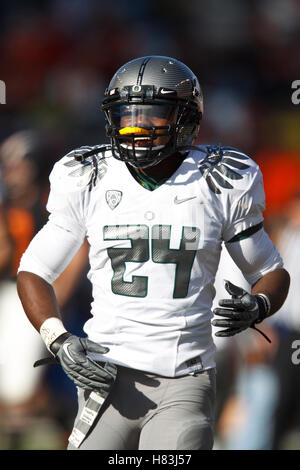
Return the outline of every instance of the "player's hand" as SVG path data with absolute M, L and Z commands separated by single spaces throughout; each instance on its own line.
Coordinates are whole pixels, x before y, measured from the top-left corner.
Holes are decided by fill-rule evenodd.
M 232 297 L 231 299 L 223 299 L 219 301 L 219 305 L 227 308 L 215 308 L 213 312 L 216 315 L 224 317 L 223 319 L 214 319 L 211 324 L 218 327 L 223 327 L 223 329 L 215 333 L 216 336 L 223 337 L 232 336 L 250 327 L 254 327 L 255 323 L 260 322 L 260 307 L 256 296 L 248 293 L 242 288 L 236 286 L 229 281 L 225 281 L 225 287 L 227 291 Z
M 105 354 L 110 350 L 86 338 L 81 338 L 69 333 L 64 333 L 53 342 L 50 347 L 51 351 L 61 365 L 64 371 L 73 382 L 78 386 L 85 389 L 96 391 L 104 398 L 107 396 L 115 380 L 117 370 L 115 365 L 111 363 L 100 363 L 87 357 L 87 353 L 96 353 Z

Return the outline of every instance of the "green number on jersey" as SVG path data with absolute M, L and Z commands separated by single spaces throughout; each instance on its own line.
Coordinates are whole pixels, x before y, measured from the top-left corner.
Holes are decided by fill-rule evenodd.
M 107 249 L 108 256 L 111 260 L 112 268 L 114 273 L 111 282 L 112 286 L 112 290 L 115 294 L 138 297 L 147 297 L 148 277 L 144 276 L 132 276 L 132 281 L 125 281 L 124 277 L 126 266 L 125 262 L 137 262 L 142 263 L 148 261 L 150 256 L 149 243 L 149 228 L 145 225 L 113 225 L 104 227 L 104 240 L 130 240 L 131 244 L 130 248 L 121 248 L 115 247 Z M 153 262 L 158 263 L 169 263 L 176 264 L 173 298 L 182 298 L 187 295 L 191 271 L 198 245 L 200 232 L 198 228 L 192 227 L 183 227 L 182 232 L 180 246 L 178 249 L 170 249 L 171 226 L 167 225 L 155 225 L 152 228 L 151 240 L 152 238 L 152 249 L 151 254 Z
M 173 298 L 183 298 L 187 295 L 189 284 L 191 271 L 199 241 L 199 229 L 191 227 L 183 227 L 182 230 L 181 240 L 179 249 L 171 249 L 170 246 L 171 226 L 163 225 L 155 225 L 152 229 L 152 260 L 157 263 L 172 263 L 176 264 L 174 288 L 173 293 Z

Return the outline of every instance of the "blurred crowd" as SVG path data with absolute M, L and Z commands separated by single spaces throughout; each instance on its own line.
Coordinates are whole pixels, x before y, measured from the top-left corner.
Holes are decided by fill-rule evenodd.
M 58 366 L 33 367 L 34 361 L 47 354 L 39 336 L 27 322 L 16 293 L 15 278 L 20 257 L 33 236 L 47 219 L 48 175 L 55 161 L 75 146 L 106 143 L 104 118 L 100 110 L 103 93 L 113 73 L 124 63 L 136 57 L 151 54 L 172 56 L 186 63 L 198 76 L 204 92 L 204 117 L 199 136 L 199 143 L 223 144 L 238 147 L 259 163 L 263 172 L 266 197 L 265 227 L 280 251 L 292 279 L 289 296 L 281 310 L 263 325 L 272 341 L 271 346 L 253 330 L 234 338 L 217 341 L 218 384 L 217 397 L 216 449 L 300 449 L 300 366 L 292 360 L 293 348 L 300 336 L 300 160 L 299 106 L 292 102 L 292 81 L 299 79 L 300 0 L 188 0 L 112 0 L 108 2 L 93 0 L 51 0 L 33 1 L 3 0 L 0 4 L 0 31 L 1 79 L 6 83 L 6 104 L 0 105 L 0 167 L 1 171 L 0 220 L 0 449 L 64 449 L 77 404 L 75 388 Z M 75 334 L 82 334 L 82 326 L 88 317 L 91 292 L 85 275 L 87 271 L 87 246 L 83 246 L 71 264 L 54 284 L 67 328 Z M 222 279 L 227 278 L 245 285 L 245 281 L 224 252 L 216 282 L 217 293 L 215 303 L 223 294 Z

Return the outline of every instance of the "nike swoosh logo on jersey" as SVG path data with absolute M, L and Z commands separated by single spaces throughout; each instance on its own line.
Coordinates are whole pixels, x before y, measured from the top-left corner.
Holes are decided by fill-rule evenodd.
M 161 89 L 160 92 L 161 94 L 174 93 L 174 91 L 172 90 L 167 90 Z
M 174 203 L 176 204 L 180 204 L 182 203 L 190 200 L 196 198 L 196 196 L 186 198 L 182 199 L 178 199 L 177 195 L 174 199 Z

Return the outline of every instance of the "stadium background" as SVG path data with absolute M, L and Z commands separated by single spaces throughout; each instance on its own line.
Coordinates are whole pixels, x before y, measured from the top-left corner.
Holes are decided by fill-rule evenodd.
M 29 239 L 41 222 L 48 191 L 47 177 L 54 161 L 76 146 L 106 142 L 103 113 L 99 110 L 103 93 L 112 75 L 119 66 L 135 57 L 151 54 L 172 56 L 186 63 L 198 76 L 204 95 L 204 116 L 198 143 L 220 143 L 238 147 L 259 163 L 263 172 L 267 205 L 265 214 L 266 228 L 277 244 L 286 227 L 290 227 L 296 244 L 285 242 L 284 251 L 287 261 L 293 259 L 295 274 L 291 273 L 295 287 L 299 281 L 300 206 L 299 201 L 300 177 L 300 159 L 299 104 L 292 101 L 292 83 L 299 78 L 300 1 L 296 0 L 190 0 L 186 3 L 179 0 L 112 0 L 108 2 L 92 0 L 54 0 L 32 1 L 3 0 L 0 5 L 0 79 L 6 83 L 6 104 L 0 104 L 0 145 L 15 132 L 29 130 L 37 134 L 38 144 L 27 158 L 32 162 L 31 172 L 35 175 L 33 188 L 23 188 L 24 194 L 30 194 L 38 187 L 39 215 L 36 221 L 36 206 L 13 200 L 9 192 L 9 160 L 0 153 L 3 170 L 3 203 L 14 244 L 14 255 L 8 271 L 3 273 L 1 294 L 6 287 L 6 280 L 13 281 L 19 258 Z M 289 391 L 282 388 L 282 356 L 291 365 L 292 342 L 282 340 L 291 332 L 300 339 L 300 322 L 297 318 L 297 301 L 293 302 L 295 310 L 285 312 L 284 325 L 270 325 L 274 339 L 271 353 L 260 344 L 250 344 L 246 352 L 237 344 L 221 345 L 216 448 L 241 448 L 233 436 L 247 431 L 258 437 L 263 428 L 257 421 L 251 425 L 250 416 L 259 416 L 260 402 L 250 412 L 246 410 L 253 396 L 247 386 L 255 386 L 249 379 L 253 368 L 272 374 L 272 380 L 258 388 L 258 394 L 266 404 L 274 403 L 270 410 L 270 419 L 263 424 L 271 438 L 269 442 L 259 439 L 254 448 L 300 448 L 299 379 L 295 378 L 296 364 L 292 364 L 294 370 L 283 380 Z M 1 394 L 1 380 L 5 364 L 2 356 L 0 363 L 0 449 L 39 449 L 64 448 L 75 406 L 75 392 L 73 386 L 56 367 L 45 368 L 38 382 L 33 385 L 29 396 L 20 392 L 15 401 L 9 399 L 9 388 Z M 76 288 L 62 304 L 68 327 L 78 333 L 88 311 L 89 287 L 84 280 L 85 265 Z M 274 416 L 284 401 L 285 408 L 279 411 L 289 420 L 274 432 Z M 18 160 L 14 167 L 20 183 L 24 169 Z M 17 377 L 19 365 L 10 367 Z M 243 367 L 237 360 L 237 356 L 245 358 Z M 10 386 L 23 388 L 12 380 Z M 239 388 L 242 374 L 244 386 Z M 4 324 L 1 331 L 10 331 Z M 19 328 L 16 320 L 13 328 Z

